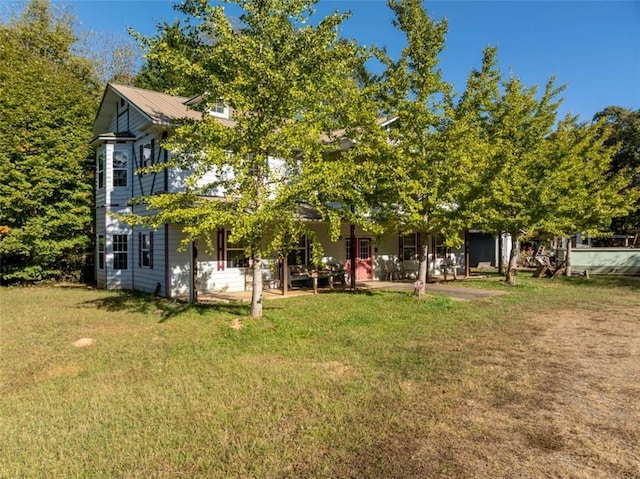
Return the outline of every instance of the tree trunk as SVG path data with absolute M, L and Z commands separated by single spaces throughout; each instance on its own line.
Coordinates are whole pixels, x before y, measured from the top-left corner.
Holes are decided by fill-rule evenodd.
M 567 239 L 566 251 L 565 256 L 565 265 L 566 267 L 565 272 L 565 276 L 570 277 L 572 273 L 571 259 L 572 247 L 572 240 L 569 236 Z
M 263 286 L 262 275 L 262 264 L 260 255 L 252 255 L 252 271 L 253 275 L 252 288 L 252 301 L 250 314 L 251 318 L 258 318 L 262 317 L 263 306 L 262 301 Z
M 509 261 L 506 273 L 506 283 L 510 285 L 516 285 L 516 277 L 515 279 L 516 272 L 517 262 L 519 254 L 519 234 L 516 232 L 511 232 L 511 238 L 512 244 Z
M 418 297 L 422 297 L 425 291 L 428 278 L 428 270 L 429 266 L 428 257 L 429 252 L 428 241 L 425 241 L 421 248 L 419 260 L 418 275 L 418 280 L 422 281 L 423 285 L 422 289 L 418 290 Z

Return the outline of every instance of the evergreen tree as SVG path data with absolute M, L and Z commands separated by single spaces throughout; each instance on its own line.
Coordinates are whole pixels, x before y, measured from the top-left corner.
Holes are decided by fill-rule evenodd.
M 90 242 L 92 194 L 92 162 L 88 162 L 90 130 L 97 99 L 97 85 L 90 62 L 73 55 L 74 40 L 72 19 L 55 15 L 48 1 L 35 0 L 27 4 L 21 16 L 0 26 L 0 224 L 11 230 L 0 242 L 4 282 L 25 282 L 64 277 L 77 278 L 84 263 Z

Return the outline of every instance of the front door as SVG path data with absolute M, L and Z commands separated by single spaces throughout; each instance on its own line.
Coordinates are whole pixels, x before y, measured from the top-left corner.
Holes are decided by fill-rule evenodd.
M 356 238 L 355 264 L 356 272 L 356 280 L 359 281 L 369 280 L 373 279 L 373 265 L 371 251 L 371 238 Z M 348 277 L 350 277 L 351 263 L 351 245 L 350 238 L 347 238 L 346 243 L 346 257 L 348 258 L 346 262 L 346 268 L 348 273 Z

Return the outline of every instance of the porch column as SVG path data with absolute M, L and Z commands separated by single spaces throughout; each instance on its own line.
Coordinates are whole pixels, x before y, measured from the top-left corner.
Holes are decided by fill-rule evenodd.
M 356 255 L 357 249 L 355 233 L 355 225 L 351 223 L 350 228 L 350 239 L 351 243 L 350 247 L 351 251 L 351 270 L 350 274 L 351 278 L 351 289 L 355 291 L 356 287 Z
M 465 274 L 465 278 L 469 278 L 471 276 L 470 273 L 470 242 L 469 231 L 465 229 L 464 238 L 464 254 Z

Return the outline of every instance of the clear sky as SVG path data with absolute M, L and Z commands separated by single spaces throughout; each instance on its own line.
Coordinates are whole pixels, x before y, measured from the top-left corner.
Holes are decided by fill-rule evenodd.
M 618 105 L 635 109 L 640 108 L 640 1 L 527 0 L 513 1 L 459 0 L 437 1 L 426 0 L 425 4 L 431 16 L 436 19 L 447 18 L 449 28 L 445 50 L 441 56 L 441 66 L 445 79 L 454 83 L 457 91 L 462 91 L 470 68 L 479 67 L 483 48 L 489 45 L 497 45 L 501 69 L 519 76 L 527 85 L 538 84 L 543 86 L 552 75 L 556 76 L 559 84 L 568 84 L 561 113 L 580 114 L 582 119 L 590 119 L 594 113 L 609 105 Z M 143 34 L 154 34 L 157 22 L 164 20 L 171 21 L 177 16 L 169 0 L 74 0 L 70 7 L 86 30 L 124 32 L 128 26 Z M 358 39 L 361 44 L 386 46 L 391 54 L 397 54 L 403 46 L 403 38 L 391 25 L 391 15 L 385 0 L 320 0 L 318 14 L 350 10 L 353 16 L 343 25 L 342 36 Z

